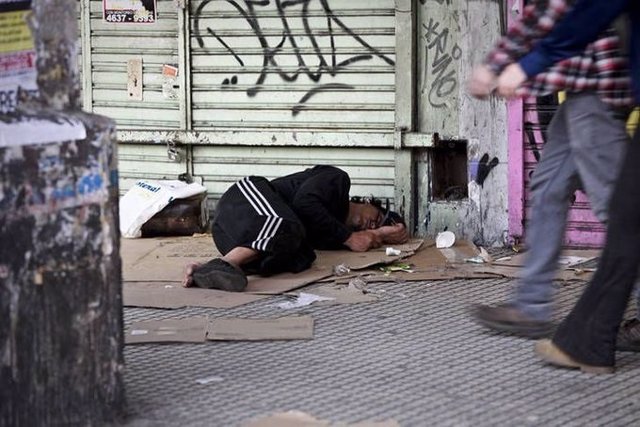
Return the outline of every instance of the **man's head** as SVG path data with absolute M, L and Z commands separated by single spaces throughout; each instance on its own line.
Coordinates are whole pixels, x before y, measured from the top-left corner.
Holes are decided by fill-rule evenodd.
M 371 229 L 375 229 L 385 225 L 405 224 L 404 219 L 396 212 L 389 210 L 389 203 L 388 198 L 384 208 L 380 199 L 372 198 L 356 197 L 351 198 L 348 216 L 346 222 L 347 226 L 356 231 Z

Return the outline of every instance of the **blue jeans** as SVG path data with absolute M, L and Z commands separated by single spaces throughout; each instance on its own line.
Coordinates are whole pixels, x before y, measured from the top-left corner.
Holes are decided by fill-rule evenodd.
M 553 281 L 557 271 L 557 263 L 562 247 L 571 197 L 576 190 L 583 189 L 588 196 L 593 213 L 604 223 L 607 219 L 608 205 L 622 160 L 622 154 L 629 141 L 624 122 L 594 93 L 587 92 L 569 95 L 564 103 L 560 105 L 548 128 L 547 139 L 540 162 L 533 174 L 531 184 L 533 203 L 524 238 L 528 249 L 522 274 L 512 299 L 517 308 L 537 320 L 548 321 L 552 317 Z

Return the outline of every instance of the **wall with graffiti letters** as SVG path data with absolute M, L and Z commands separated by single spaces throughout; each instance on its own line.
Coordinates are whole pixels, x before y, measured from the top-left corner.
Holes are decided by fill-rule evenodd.
M 393 127 L 394 119 L 395 21 L 394 2 L 390 0 L 374 0 L 363 2 L 340 0 L 257 1 L 249 0 L 205 0 L 191 2 L 191 36 L 193 124 L 195 130 L 215 127 L 308 128 L 390 131 Z
M 482 101 L 473 99 L 465 91 L 465 80 L 474 65 L 480 63 L 499 37 L 503 26 L 503 12 L 500 2 L 489 1 L 419 0 L 418 31 L 418 125 L 421 132 L 437 134 L 440 141 L 466 142 L 466 179 L 464 183 L 447 189 L 441 198 L 434 200 L 433 183 L 437 178 L 432 173 L 442 173 L 432 164 L 434 156 L 428 149 L 420 156 L 419 175 L 421 182 L 419 190 L 421 211 L 420 221 L 430 235 L 446 229 L 487 244 L 503 245 L 508 235 L 507 206 L 508 184 L 507 180 L 506 107 L 504 102 L 496 99 Z
M 398 23 L 402 12 L 396 0 L 195 0 L 187 2 L 159 0 L 154 24 L 106 22 L 97 13 L 87 14 L 83 45 L 92 47 L 83 58 L 85 75 L 91 75 L 84 98 L 86 109 L 116 119 L 121 146 L 121 189 L 138 178 L 160 178 L 179 168 L 203 179 L 213 199 L 237 177 L 253 173 L 276 176 L 310 164 L 328 162 L 342 166 L 353 176 L 355 191 L 382 194 L 393 199 L 399 178 L 396 153 L 396 116 L 403 86 L 396 83 Z M 412 148 L 416 155 L 417 184 L 419 232 L 430 235 L 447 228 L 463 236 L 491 244 L 502 244 L 507 227 L 507 188 L 506 109 L 503 100 L 478 101 L 467 96 L 464 83 L 473 65 L 481 61 L 500 34 L 503 23 L 501 2 L 490 0 L 422 0 L 414 1 L 416 50 L 412 59 L 415 63 L 415 128 L 409 130 L 422 134 L 427 142 L 434 136 L 463 149 L 464 164 L 456 170 L 464 182 L 444 191 L 446 197 L 434 199 L 431 189 L 434 178 L 433 157 L 429 148 Z M 127 89 L 135 87 L 135 98 Z M 170 150 L 169 162 L 163 155 Z

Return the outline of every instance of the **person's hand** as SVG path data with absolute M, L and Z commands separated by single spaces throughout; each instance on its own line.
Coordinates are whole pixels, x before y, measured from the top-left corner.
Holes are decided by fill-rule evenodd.
M 375 230 L 380 237 L 382 243 L 389 244 L 399 244 L 407 242 L 409 239 L 409 234 L 404 224 L 399 223 L 394 225 L 386 226 L 382 226 Z
M 527 80 L 527 76 L 519 64 L 513 63 L 506 67 L 497 79 L 497 92 L 500 96 L 508 99 L 516 96 L 516 90 Z
M 488 66 L 483 64 L 475 67 L 472 72 L 471 76 L 467 82 L 467 91 L 473 96 L 479 98 L 484 98 L 490 95 L 495 88 L 497 77 L 494 73 Z
M 364 252 L 370 249 L 377 248 L 382 245 L 382 241 L 379 235 L 372 230 L 365 230 L 353 232 L 350 236 L 344 243 L 349 249 L 355 252 Z

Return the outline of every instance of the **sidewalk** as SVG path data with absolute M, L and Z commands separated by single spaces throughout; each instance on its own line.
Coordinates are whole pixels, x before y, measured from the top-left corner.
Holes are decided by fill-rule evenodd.
M 311 306 L 289 310 L 278 308 L 276 304 L 287 300 L 281 295 L 231 309 L 190 308 L 175 310 L 125 308 L 125 326 L 134 321 L 206 316 L 273 317 L 295 314 L 309 314 L 315 319 L 315 339 L 305 341 L 213 342 L 202 344 L 160 344 L 129 345 L 125 347 L 127 398 L 131 415 L 127 426 L 239 426 L 253 418 L 296 409 L 332 423 L 394 420 L 401 426 L 572 426 L 598 425 L 619 426 L 640 425 L 640 354 L 618 352 L 618 371 L 614 375 L 594 376 L 544 366 L 532 353 L 533 341 L 490 333 L 475 324 L 466 313 L 471 304 L 496 302 L 504 299 L 514 282 L 509 279 L 468 279 L 444 281 L 378 284 L 375 289 L 384 291 L 379 302 L 336 306 Z M 567 313 L 582 290 L 584 283 L 564 282 L 558 290 L 558 319 Z

